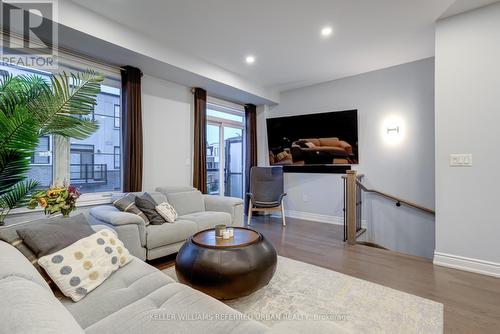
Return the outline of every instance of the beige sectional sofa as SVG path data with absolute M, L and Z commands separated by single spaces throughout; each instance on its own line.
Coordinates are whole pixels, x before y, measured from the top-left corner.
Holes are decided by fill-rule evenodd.
M 145 225 L 144 221 L 137 215 L 120 211 L 112 205 L 99 206 L 91 209 L 89 215 L 89 222 L 94 225 L 105 225 L 114 229 L 125 245 L 133 255 L 143 260 L 150 260 L 176 253 L 188 237 L 201 230 L 211 228 L 219 224 L 224 224 L 230 226 L 243 226 L 244 209 L 242 200 L 238 198 L 206 195 L 191 187 L 158 187 L 155 192 L 150 193 L 157 203 L 168 201 L 176 210 L 179 218 L 173 223 L 165 223 L 161 225 Z M 120 198 L 123 194 L 115 194 L 113 199 Z
M 256 321 L 245 319 L 242 314 L 211 297 L 182 284 L 176 282 L 155 268 L 136 258 L 113 274 L 101 285 L 80 301 L 76 303 L 67 298 L 56 298 L 50 288 L 42 277 L 26 258 L 16 248 L 0 240 L 0 333 L 47 334 L 110 333 L 130 334 L 145 333 L 262 333 L 268 331 L 267 327 Z

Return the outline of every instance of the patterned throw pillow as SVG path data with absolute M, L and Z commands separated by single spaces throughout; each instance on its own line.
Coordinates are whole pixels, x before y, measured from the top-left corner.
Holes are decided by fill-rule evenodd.
M 165 223 L 165 219 L 154 209 L 157 204 L 154 199 L 150 194 L 146 192 L 143 195 L 135 197 L 135 203 L 138 208 L 145 214 L 149 221 L 153 225 L 160 225 Z
M 65 296 L 69 297 L 76 302 L 80 300 L 90 292 L 104 282 L 112 273 L 132 260 L 128 250 L 124 246 L 122 242 L 117 238 L 113 231 L 108 229 L 104 229 L 88 237 L 84 238 L 69 246 L 59 251 L 40 258 L 38 262 L 44 269 Z
M 147 226 L 150 222 L 144 213 L 136 206 L 135 201 L 135 195 L 129 193 L 114 201 L 113 204 L 115 207 L 122 211 L 132 213 L 137 215 L 141 217 L 144 221 Z
M 174 223 L 178 216 L 178 215 L 174 207 L 167 202 L 163 202 L 161 203 L 155 207 L 156 211 L 169 223 Z

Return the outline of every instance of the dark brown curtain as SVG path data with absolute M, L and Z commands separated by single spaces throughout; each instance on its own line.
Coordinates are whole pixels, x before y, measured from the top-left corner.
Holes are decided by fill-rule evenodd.
M 207 193 L 206 174 L 206 113 L 207 95 L 206 91 L 200 88 L 194 88 L 194 147 L 193 170 L 193 186 L 203 193 Z
M 245 171 L 245 188 L 247 192 L 250 190 L 250 168 L 257 165 L 257 135 L 256 112 L 256 106 L 252 104 L 247 104 L 249 105 L 245 105 L 245 130 L 246 142 Z M 248 206 L 249 199 L 245 197 L 245 210 L 249 209 Z
M 134 192 L 142 190 L 143 154 L 142 114 L 141 109 L 141 78 L 142 74 L 140 70 L 130 66 L 126 66 L 121 70 L 122 82 L 122 119 L 123 169 L 123 192 Z

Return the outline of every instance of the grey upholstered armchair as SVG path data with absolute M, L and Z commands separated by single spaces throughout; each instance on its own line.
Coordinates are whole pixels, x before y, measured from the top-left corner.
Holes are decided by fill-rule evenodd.
M 285 216 L 284 212 L 283 197 L 287 195 L 284 191 L 284 180 L 282 167 L 252 167 L 250 173 L 250 191 L 246 194 L 249 198 L 248 213 L 248 225 L 250 225 L 253 211 L 281 211 L 282 217 L 282 222 L 283 226 L 286 226 Z

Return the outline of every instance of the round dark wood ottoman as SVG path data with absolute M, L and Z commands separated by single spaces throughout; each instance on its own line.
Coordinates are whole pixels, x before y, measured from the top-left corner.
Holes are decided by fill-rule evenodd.
M 176 273 L 179 281 L 218 299 L 231 299 L 246 296 L 267 285 L 275 273 L 277 261 L 276 249 L 258 232 L 247 228 L 234 228 L 234 237 L 226 240 L 215 237 L 215 229 L 210 229 L 199 232 L 189 238 L 179 251 L 176 258 Z

